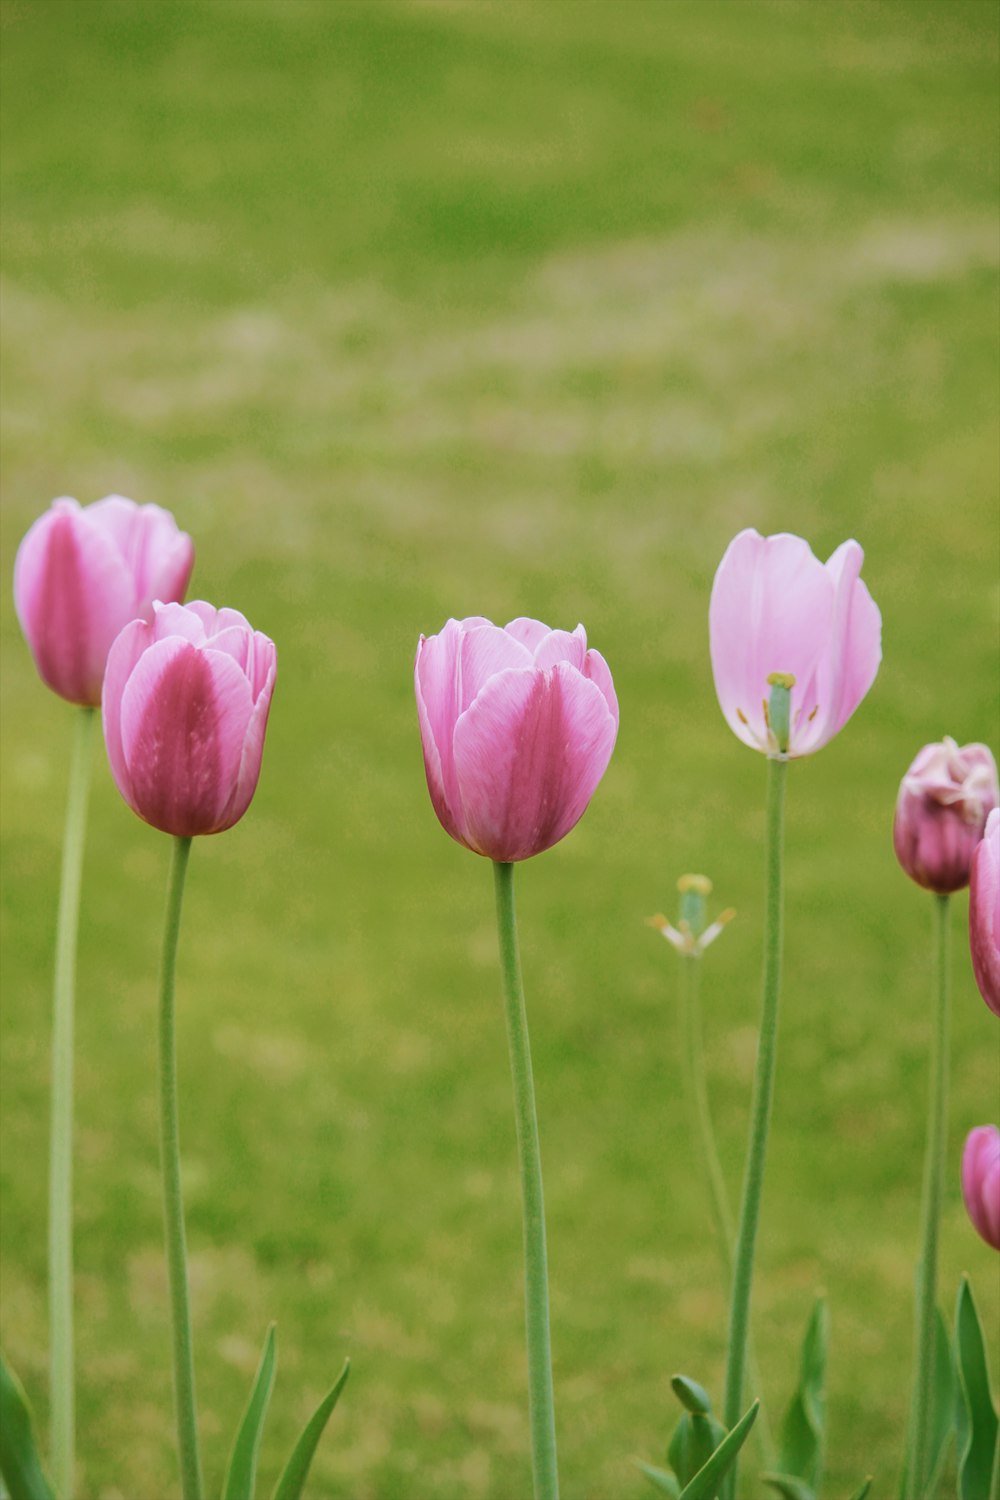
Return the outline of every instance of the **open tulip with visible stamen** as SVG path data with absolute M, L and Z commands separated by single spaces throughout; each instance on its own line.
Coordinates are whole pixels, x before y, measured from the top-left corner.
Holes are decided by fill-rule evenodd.
M 104 731 L 111 768 L 121 794 L 138 816 L 162 831 L 182 838 L 219 832 L 233 826 L 246 811 L 256 789 L 276 671 L 276 649 L 270 638 L 254 630 L 240 612 L 197 601 L 186 606 L 155 603 L 152 623 L 136 620 L 121 632 L 109 653 L 103 700 Z
M 560 840 L 578 823 L 607 767 L 616 739 L 620 715 L 610 672 L 600 652 L 589 649 L 582 624 L 573 633 L 552 629 L 536 620 L 519 617 L 501 629 L 480 616 L 460 620 L 450 619 L 439 634 L 420 638 L 415 663 L 415 687 L 427 783 L 435 810 L 445 830 L 462 845 L 497 862 L 517 862 L 542 852 Z
M 881 658 L 881 615 L 860 575 L 864 554 L 857 541 L 844 541 L 823 565 L 803 539 L 787 533 L 764 537 L 749 528 L 732 539 L 716 572 L 709 612 L 711 657 L 717 695 L 726 721 L 744 743 L 769 755 L 778 751 L 768 722 L 769 678 L 778 673 L 792 676 L 788 758 L 800 757 L 819 750 L 843 727 L 872 686 Z

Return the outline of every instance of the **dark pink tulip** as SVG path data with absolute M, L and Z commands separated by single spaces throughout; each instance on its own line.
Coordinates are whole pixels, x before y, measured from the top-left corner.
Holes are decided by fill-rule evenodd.
M 1000 1130 L 991 1124 L 974 1128 L 968 1135 L 963 1152 L 961 1173 L 962 1191 L 965 1204 L 971 1222 L 982 1238 L 995 1249 L 1000 1250 Z
M 770 696 L 769 676 L 778 673 L 792 675 L 788 757 L 796 758 L 820 749 L 844 726 L 872 685 L 881 659 L 881 615 L 859 575 L 864 555 L 857 541 L 845 541 L 823 565 L 803 539 L 787 533 L 764 537 L 749 528 L 732 539 L 717 570 L 710 600 L 710 649 L 717 696 L 725 718 L 735 734 L 748 746 L 772 755 L 777 748 L 768 726 L 765 706 Z
M 970 949 L 974 973 L 982 996 L 992 1011 L 1000 1017 L 1000 810 L 995 808 L 989 813 L 983 838 L 974 851 L 971 867 L 969 913 Z
M 996 762 L 989 748 L 979 743 L 960 747 L 948 736 L 942 742 L 929 744 L 921 749 L 901 782 L 894 819 L 893 840 L 896 855 L 904 871 L 922 887 L 943 895 L 963 888 L 969 883 L 973 855 L 982 838 L 988 816 L 999 800 Z
M 187 605 L 155 603 L 152 623 L 138 620 L 124 628 L 109 652 L 103 697 L 104 732 L 112 772 L 122 796 L 139 817 L 162 831 L 183 837 L 221 832 L 236 823 L 247 810 L 258 782 L 266 727 L 276 672 L 276 650 L 271 639 L 252 629 L 242 614 L 198 601 Z
M 415 687 L 427 782 L 435 811 L 447 832 L 467 848 L 501 863 L 523 860 L 550 848 L 571 830 L 583 814 L 610 760 L 620 718 L 610 671 L 599 652 L 588 649 L 583 625 L 571 633 L 551 629 L 535 620 L 520 617 L 501 629 L 482 617 L 448 621 L 439 635 L 419 639 L 415 667 Z
M 14 597 L 18 616 L 41 678 L 58 694 L 76 704 L 98 706 L 107 657 L 116 635 L 134 618 L 152 619 L 152 600 L 177 601 L 184 597 L 195 557 L 190 537 L 179 530 L 171 513 L 155 505 L 141 506 L 115 494 L 82 509 L 74 499 L 60 498 L 30 528 L 19 546 L 14 569 Z

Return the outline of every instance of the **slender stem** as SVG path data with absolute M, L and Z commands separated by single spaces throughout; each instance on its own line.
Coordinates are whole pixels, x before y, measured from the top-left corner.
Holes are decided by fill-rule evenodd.
M 733 1428 L 741 1414 L 749 1333 L 752 1278 L 775 1075 L 782 946 L 782 876 L 784 795 L 787 763 L 782 756 L 768 758 L 766 833 L 766 908 L 762 1012 L 751 1107 L 751 1126 L 738 1231 L 734 1257 L 724 1409 L 726 1427 Z M 722 1494 L 731 1498 L 736 1492 L 736 1464 L 732 1466 Z
M 188 1291 L 185 1236 L 180 1171 L 174 992 L 177 948 L 184 886 L 191 842 L 189 836 L 174 839 L 165 921 L 161 976 L 159 1026 L 161 1133 L 161 1161 L 163 1180 L 165 1232 L 172 1319 L 174 1387 L 183 1500 L 201 1500 L 202 1488 L 197 1429 L 192 1339 Z
M 912 1410 L 911 1442 L 907 1474 L 907 1500 L 922 1496 L 930 1479 L 934 1454 L 930 1451 L 934 1387 L 938 1245 L 946 1151 L 950 989 L 949 978 L 949 895 L 934 895 L 934 942 L 936 961 L 936 1016 L 931 1047 L 929 1107 L 924 1177 L 921 1233 L 922 1251 L 918 1269 L 915 1347 L 916 1370 Z
M 706 1079 L 700 998 L 700 953 L 682 955 L 681 963 L 683 1047 L 685 1083 L 693 1131 L 706 1172 L 711 1207 L 720 1253 L 727 1279 L 732 1281 L 734 1256 L 734 1229 L 727 1191 L 714 1133 Z M 748 1359 L 754 1393 L 761 1401 L 756 1427 L 758 1442 L 765 1468 L 772 1470 L 775 1464 L 775 1450 L 763 1403 L 762 1386 L 752 1341 L 752 1333 L 748 1333 Z
M 546 1243 L 540 1153 L 528 1030 L 518 946 L 513 885 L 513 864 L 494 862 L 496 905 L 503 986 L 514 1095 L 516 1130 L 522 1194 L 525 1271 L 525 1307 L 528 1367 L 529 1411 L 535 1500 L 559 1500 L 551 1358 Z
M 73 1152 L 74 1023 L 77 938 L 83 856 L 92 761 L 94 708 L 82 707 L 77 715 L 65 822 L 57 928 L 53 1018 L 48 1247 L 50 1322 L 50 1429 L 52 1472 L 57 1492 L 66 1500 L 72 1500 L 74 1489 L 75 1420 L 73 1298 Z

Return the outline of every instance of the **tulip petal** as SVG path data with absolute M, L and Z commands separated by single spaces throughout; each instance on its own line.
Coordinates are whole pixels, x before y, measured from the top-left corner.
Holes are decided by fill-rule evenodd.
M 237 664 L 227 654 L 199 648 L 174 635 L 150 645 L 135 665 L 121 699 L 121 740 L 132 793 L 130 804 L 141 817 L 163 831 L 184 836 L 219 831 L 238 774 L 252 707 L 249 683 Z
M 454 754 L 469 847 L 497 861 L 515 861 L 540 853 L 564 837 L 581 817 L 608 764 L 618 728 L 600 688 L 567 663 L 560 662 L 545 672 L 520 668 L 505 669 L 492 678 L 454 727 Z
M 826 646 L 818 662 L 813 694 L 818 711 L 813 720 L 793 729 L 793 754 L 810 753 L 822 747 L 844 726 L 871 687 L 881 660 L 881 615 L 859 573 L 865 556 L 857 541 L 849 540 L 838 547 L 825 566 L 834 586 L 834 611 Z
M 276 674 L 276 649 L 267 637 L 259 636 L 260 641 L 265 641 L 270 648 L 270 661 L 265 678 L 254 700 L 254 704 L 245 733 L 235 789 L 216 831 L 221 831 L 233 825 L 244 815 L 255 793 L 259 778 L 266 730 Z M 259 662 L 263 663 L 267 653 L 258 646 L 257 654 Z
M 1000 812 L 995 807 L 989 814 L 983 838 L 977 847 L 972 861 L 969 908 L 970 953 L 976 982 L 985 1002 L 996 1015 L 1000 1017 Z
M 533 653 L 538 645 L 550 632 L 549 627 L 541 622 L 529 617 L 519 617 L 507 623 L 504 630 L 514 638 L 523 644 Z
M 551 630 L 534 648 L 534 660 L 537 668 L 546 668 L 552 666 L 559 661 L 566 661 L 582 672 L 586 651 L 586 634 L 581 624 L 572 633 L 560 630 Z
M 158 600 L 153 603 L 153 639 L 157 641 L 172 637 L 184 639 L 199 647 L 206 642 L 205 617 L 206 610 L 214 617 L 214 609 L 200 601 L 185 605 L 175 602 L 162 603 Z
M 489 624 L 463 631 L 457 663 L 457 717 L 470 706 L 486 683 L 497 674 L 507 669 L 533 665 L 533 658 L 527 647 L 499 627 Z
M 601 689 L 616 725 L 619 723 L 619 706 L 610 670 L 602 654 L 592 647 L 586 654 L 583 668 L 584 676 L 591 680 Z
M 18 549 L 14 573 L 14 592 L 17 611 L 25 635 L 31 647 L 39 674 L 50 688 L 74 703 L 97 706 L 108 652 L 119 631 L 134 615 L 134 590 L 122 558 L 111 539 L 74 500 L 58 500 L 27 532 Z
M 140 506 L 118 495 L 111 495 L 87 507 L 87 513 L 114 542 L 123 559 L 136 591 L 133 606 L 138 614 L 148 614 L 150 600 L 176 601 L 182 599 L 193 566 L 194 554 L 191 538 L 179 530 L 172 515 L 160 506 L 149 504 Z
M 108 655 L 102 691 L 102 719 L 107 752 L 114 780 L 126 802 L 135 809 L 131 781 L 121 735 L 121 702 L 127 682 L 137 662 L 154 638 L 154 627 L 143 620 L 138 619 L 125 626 L 116 638 Z
M 834 610 L 834 589 L 831 577 L 803 539 L 786 533 L 764 538 L 750 528 L 738 534 L 729 545 L 714 579 L 709 611 L 712 666 L 719 703 L 727 722 L 740 739 L 756 749 L 768 749 L 768 733 L 763 706 L 770 694 L 767 677 L 774 672 L 792 673 L 797 681 L 790 700 L 793 727 L 801 709 L 807 717 L 814 707 L 816 668 L 826 646 Z

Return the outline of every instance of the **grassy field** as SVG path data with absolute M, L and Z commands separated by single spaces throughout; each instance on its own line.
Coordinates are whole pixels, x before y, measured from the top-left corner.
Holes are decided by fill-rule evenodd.
M 873 1500 L 894 1497 L 908 1387 L 930 1003 L 930 901 L 897 870 L 888 836 L 898 779 L 927 739 L 997 740 L 998 14 L 989 0 L 534 0 L 3 0 L 3 578 L 23 531 L 53 496 L 120 493 L 169 506 L 198 543 L 192 596 L 238 607 L 278 642 L 279 675 L 260 790 L 243 824 L 194 848 L 178 979 L 182 1136 L 203 1442 L 214 1494 L 268 1319 L 278 1319 L 280 1367 L 261 1469 L 270 1482 L 305 1416 L 350 1353 L 354 1374 L 315 1462 L 315 1500 L 528 1500 L 519 1204 L 489 868 L 438 827 L 424 785 L 410 675 L 416 639 L 454 613 L 584 624 L 613 669 L 621 703 L 621 739 L 593 806 L 567 842 L 519 871 L 519 904 L 547 1192 L 558 1430 L 566 1500 L 639 1500 L 632 1455 L 662 1462 L 676 1369 L 720 1392 L 727 1306 L 682 1106 L 673 956 L 642 919 L 673 904 L 676 876 L 703 869 L 739 916 L 704 962 L 710 1083 L 727 1177 L 738 1190 L 758 1010 L 764 763 L 728 733 L 714 700 L 707 646 L 708 589 L 726 543 L 741 526 L 801 532 L 823 558 L 853 534 L 884 621 L 884 667 L 844 734 L 789 775 L 787 953 L 777 1094 L 754 1307 L 760 1360 L 773 1414 L 785 1404 L 814 1291 L 831 1298 L 829 1500 L 874 1473 Z M 169 841 L 132 817 L 100 763 L 92 797 L 79 961 L 77 1267 L 81 1500 L 165 1500 L 176 1493 L 155 1105 L 155 981 Z M 72 711 L 37 682 L 5 586 L 2 591 L 2 1339 L 46 1424 L 45 1221 L 51 951 Z M 962 1138 L 998 1112 L 998 1034 L 968 969 L 964 894 L 954 901 L 954 1051 L 941 1302 L 968 1270 L 991 1327 L 1000 1311 L 996 1259 L 966 1223 L 957 1185 Z

